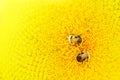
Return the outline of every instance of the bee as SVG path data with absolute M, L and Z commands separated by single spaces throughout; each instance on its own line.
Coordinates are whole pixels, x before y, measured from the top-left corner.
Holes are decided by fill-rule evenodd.
M 78 54 L 77 57 L 76 57 L 78 62 L 82 62 L 83 64 L 83 60 L 84 62 L 87 58 L 87 62 L 89 58 L 90 60 L 90 56 L 89 52 L 82 52 Z
M 69 43 L 73 45 L 78 44 L 79 45 L 82 41 L 82 39 L 80 35 L 77 35 L 71 34 L 68 38 Z

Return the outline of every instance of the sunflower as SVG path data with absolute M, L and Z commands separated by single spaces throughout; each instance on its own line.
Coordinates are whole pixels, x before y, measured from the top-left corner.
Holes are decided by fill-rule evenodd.
M 0 1 L 0 59 L 0 79 L 3 80 L 119 80 L 120 78 L 120 53 L 119 55 L 120 45 L 120 7 L 119 0 L 111 0 L 107 1 L 103 0 L 60 0 L 53 0 L 49 1 L 45 0 L 29 0 L 31 1 L 25 0 L 16 0 L 18 1 L 12 0 Z M 82 50 L 88 51 L 91 56 L 89 60 L 82 63 L 77 61 L 76 57 Z M 69 34 L 81 35 L 82 41 L 79 45 L 70 45 L 68 40 Z

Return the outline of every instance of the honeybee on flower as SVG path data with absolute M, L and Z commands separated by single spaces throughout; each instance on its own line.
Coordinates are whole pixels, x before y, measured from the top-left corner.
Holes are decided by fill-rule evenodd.
M 82 39 L 80 35 L 76 35 L 72 34 L 70 35 L 69 35 L 68 39 L 69 43 L 73 45 L 78 44 L 79 45 L 82 41 Z

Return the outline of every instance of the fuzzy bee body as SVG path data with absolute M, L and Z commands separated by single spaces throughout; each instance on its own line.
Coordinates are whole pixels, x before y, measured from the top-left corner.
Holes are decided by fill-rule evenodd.
M 78 35 L 73 35 L 73 34 L 69 36 L 68 39 L 69 43 L 73 45 L 78 44 L 80 44 L 82 42 L 82 38 Z
M 84 62 L 87 58 L 87 62 L 89 58 L 90 60 L 90 54 L 87 52 L 81 52 L 83 53 L 79 53 L 77 56 L 77 60 L 78 62 L 82 62 L 83 64 L 83 60 Z

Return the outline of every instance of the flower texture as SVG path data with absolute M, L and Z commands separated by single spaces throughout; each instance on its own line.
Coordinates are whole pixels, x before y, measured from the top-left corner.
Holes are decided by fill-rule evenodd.
M 120 48 L 120 9 L 120 4 L 119 0 L 68 0 L 51 0 L 51 2 L 44 0 L 29 0 L 31 1 L 25 0 L 19 0 L 15 1 L 15 0 L 4 1 L 0 1 L 0 59 L 0 79 L 3 80 L 120 80 L 120 56 L 119 52 Z M 82 41 L 79 45 L 70 45 L 68 38 L 69 34 L 81 35 Z M 82 63 L 77 61 L 76 56 L 83 50 L 88 51 L 90 55 L 90 59 Z

